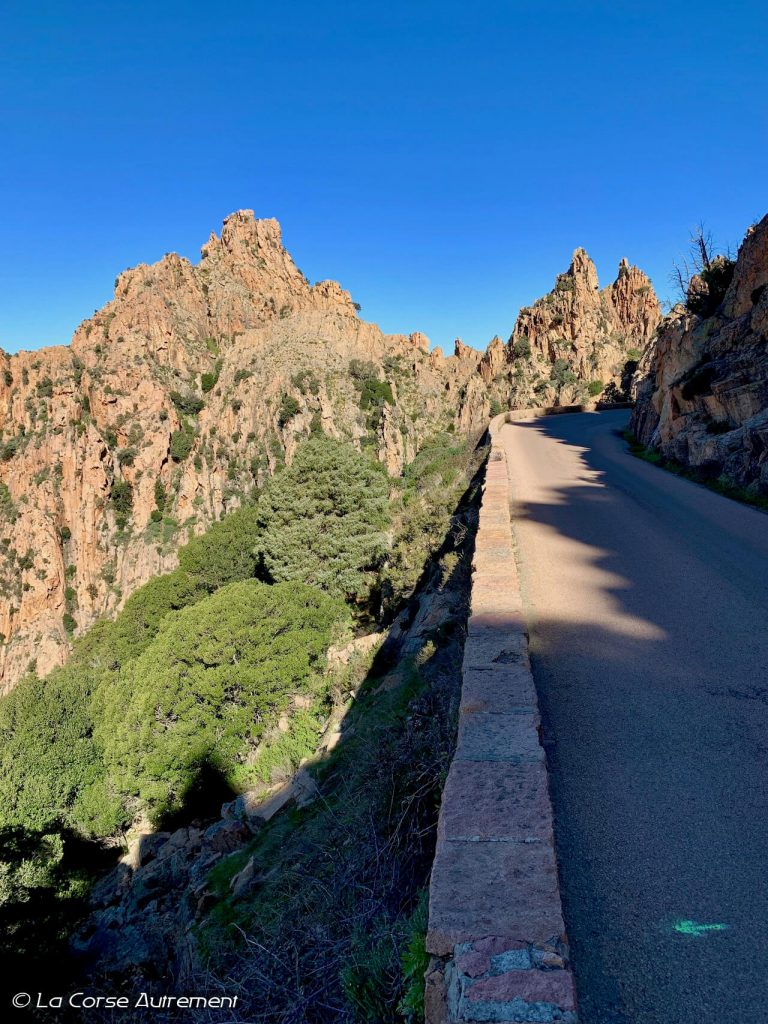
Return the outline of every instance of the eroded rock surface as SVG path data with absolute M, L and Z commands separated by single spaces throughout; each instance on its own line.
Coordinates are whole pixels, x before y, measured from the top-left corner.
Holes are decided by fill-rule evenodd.
M 643 346 L 658 320 L 658 304 L 645 274 L 622 261 L 617 281 L 601 293 L 593 264 L 581 249 L 553 292 L 521 313 L 508 344 L 495 337 L 484 354 L 458 340 L 450 357 L 431 347 L 424 334 L 384 335 L 376 325 L 362 320 L 349 294 L 332 280 L 310 285 L 282 244 L 279 224 L 244 211 L 233 213 L 203 247 L 198 265 L 171 253 L 153 265 L 142 264 L 118 275 L 113 299 L 78 327 L 70 345 L 0 356 L 0 694 L 31 669 L 43 676 L 66 659 L 73 639 L 100 617 L 114 615 L 137 586 L 175 567 L 179 546 L 231 510 L 284 461 L 290 462 L 300 441 L 318 430 L 370 448 L 393 475 L 412 459 L 426 437 L 440 431 L 474 432 L 502 407 L 583 401 L 592 380 L 618 385 L 634 346 Z M 363 383 L 371 379 L 389 386 L 391 398 L 372 408 L 363 401 Z
M 703 317 L 677 305 L 661 325 L 656 342 L 646 354 L 638 370 L 637 404 L 630 426 L 638 439 L 669 457 L 712 476 L 725 474 L 730 480 L 759 494 L 768 493 L 768 215 L 749 230 L 739 250 L 734 273 L 723 302 L 711 316 Z M 702 285 L 697 279 L 691 280 L 694 298 L 698 297 Z
M 425 335 L 386 335 L 360 318 L 349 294 L 333 281 L 310 285 L 283 246 L 277 220 L 255 220 L 252 211 L 240 211 L 226 219 L 220 237 L 212 234 L 197 265 L 171 253 L 152 266 L 140 265 L 117 276 L 114 299 L 78 328 L 70 345 L 0 357 L 0 692 L 11 687 L 30 666 L 43 676 L 66 659 L 72 638 L 102 616 L 112 616 L 136 587 L 175 566 L 179 545 L 240 504 L 244 496 L 293 453 L 302 439 L 319 430 L 370 447 L 393 474 L 412 458 L 425 436 L 441 429 L 476 429 L 488 416 L 488 397 L 478 376 L 476 387 L 466 387 L 481 356 L 473 348 L 439 360 L 431 359 Z M 389 382 L 393 398 L 380 409 L 361 408 L 361 383 L 368 378 Z

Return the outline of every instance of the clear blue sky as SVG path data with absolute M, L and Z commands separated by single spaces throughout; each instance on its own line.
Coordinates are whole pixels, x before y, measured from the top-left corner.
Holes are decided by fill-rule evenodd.
M 348 2 L 121 2 L 6 0 L 0 9 L 0 346 L 12 350 L 68 341 L 76 324 L 111 297 L 116 272 L 174 250 L 197 260 L 200 246 L 228 213 L 242 206 L 281 220 L 285 243 L 310 279 L 337 278 L 363 306 L 363 315 L 390 331 L 422 330 L 445 347 L 457 335 L 482 348 L 495 332 L 508 336 L 519 307 L 547 290 L 578 244 L 588 249 L 605 284 L 623 255 L 648 270 L 661 293 L 669 292 L 668 273 L 694 222 L 704 217 L 718 240 L 737 244 L 748 224 L 768 210 L 768 10 L 763 2 L 612 2 L 400 0 Z

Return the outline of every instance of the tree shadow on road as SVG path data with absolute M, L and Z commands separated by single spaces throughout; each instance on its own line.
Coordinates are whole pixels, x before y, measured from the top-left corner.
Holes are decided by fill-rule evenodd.
M 513 511 L 527 599 L 538 603 L 528 608 L 532 662 L 539 698 L 553 803 L 565 915 L 574 955 L 583 1024 L 635 1022 L 689 1024 L 720 1020 L 735 991 L 746 992 L 746 1015 L 758 1020 L 768 999 L 768 980 L 750 969 L 750 949 L 768 944 L 768 904 L 762 877 L 768 858 L 768 796 L 762 781 L 768 762 L 768 707 L 760 701 L 737 699 L 745 676 L 768 676 L 768 639 L 740 604 L 747 592 L 737 581 L 721 583 L 718 560 L 685 544 L 627 492 L 576 417 L 563 415 L 514 425 L 537 435 L 528 452 L 541 452 L 540 437 L 568 447 L 568 454 L 556 453 L 545 485 L 513 494 Z M 674 931 L 675 919 L 730 923 L 730 929 L 696 941 Z M 544 587 L 530 575 L 543 566 L 551 576 Z M 536 565 L 525 563 L 531 556 L 535 523 Z M 514 479 L 514 447 L 507 445 Z

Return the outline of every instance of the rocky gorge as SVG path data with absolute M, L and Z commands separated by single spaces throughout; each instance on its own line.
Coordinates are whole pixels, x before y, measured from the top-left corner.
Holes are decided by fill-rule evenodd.
M 233 509 L 292 455 L 302 438 L 322 432 L 366 448 L 395 475 L 412 460 L 427 437 L 442 429 L 464 434 L 482 427 L 491 413 L 512 405 L 564 403 L 619 393 L 661 315 L 649 278 L 622 259 L 616 281 L 600 291 L 594 265 L 581 248 L 549 294 L 522 310 L 506 343 L 495 337 L 484 353 L 458 341 L 448 357 L 422 334 L 386 335 L 362 318 L 350 295 L 332 280 L 310 285 L 284 248 L 278 223 L 241 210 L 226 219 L 220 235 L 212 234 L 197 265 L 174 254 L 117 275 L 114 298 L 77 328 L 71 344 L 0 357 L 0 693 L 30 671 L 43 675 L 66 660 L 73 640 L 99 618 L 113 616 L 138 586 L 175 566 L 179 546 Z

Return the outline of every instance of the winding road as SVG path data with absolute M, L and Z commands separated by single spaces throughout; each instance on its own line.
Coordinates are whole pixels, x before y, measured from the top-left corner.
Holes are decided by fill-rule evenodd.
M 631 456 L 620 436 L 630 413 L 615 411 L 549 417 L 506 425 L 501 434 L 508 454 L 513 514 L 550 777 L 565 917 L 576 973 L 582 1024 L 768 1024 L 768 517 Z

